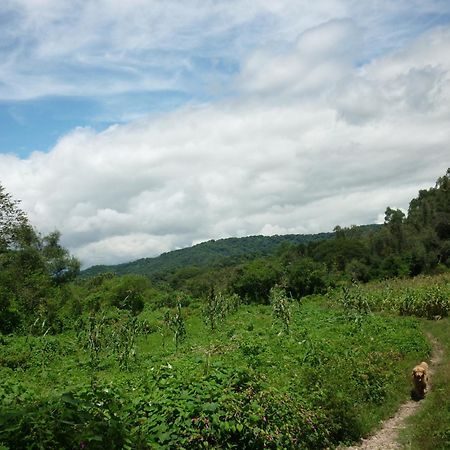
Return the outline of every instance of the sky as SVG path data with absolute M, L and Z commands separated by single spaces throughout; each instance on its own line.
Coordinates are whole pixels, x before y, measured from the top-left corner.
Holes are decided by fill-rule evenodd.
M 58 229 L 62 234 L 62 243 L 87 266 L 125 262 L 214 239 L 261 234 L 312 233 L 331 231 L 334 227 L 383 222 L 386 206 L 406 209 L 418 190 L 431 187 L 450 165 L 450 2 L 446 0 L 276 0 L 1 0 L 0 5 L 0 184 L 20 202 L 34 227 L 44 234 Z

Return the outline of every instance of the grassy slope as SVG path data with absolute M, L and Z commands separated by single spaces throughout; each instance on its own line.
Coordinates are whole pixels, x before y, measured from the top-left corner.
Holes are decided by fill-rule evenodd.
M 432 334 L 439 342 L 443 348 L 444 353 L 441 365 L 437 369 L 432 381 L 433 383 L 433 389 L 426 398 L 418 414 L 412 417 L 409 421 L 409 425 L 405 431 L 401 434 L 401 441 L 407 449 L 416 450 L 439 450 L 450 449 L 450 319 L 448 318 L 438 321 L 423 321 L 423 327 L 425 331 Z

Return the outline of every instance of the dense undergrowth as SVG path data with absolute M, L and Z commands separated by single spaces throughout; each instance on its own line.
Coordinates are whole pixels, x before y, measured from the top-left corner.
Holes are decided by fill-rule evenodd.
M 288 332 L 273 314 L 272 306 L 242 305 L 221 319 L 213 331 L 205 317 L 205 311 L 198 302 L 182 308 L 186 331 L 185 339 L 175 346 L 173 330 L 164 325 L 167 315 L 177 313 L 168 309 L 144 309 L 138 320 L 123 311 L 111 309 L 108 315 L 88 318 L 80 329 L 66 332 L 58 336 L 44 335 L 3 337 L 1 347 L 0 398 L 3 406 L 0 415 L 0 443 L 9 448 L 324 448 L 343 442 L 350 442 L 365 434 L 410 394 L 407 376 L 414 361 L 429 356 L 430 348 L 415 318 L 391 317 L 348 309 L 331 308 L 323 298 L 314 297 L 291 305 L 291 318 Z M 128 361 L 123 365 L 125 351 Z

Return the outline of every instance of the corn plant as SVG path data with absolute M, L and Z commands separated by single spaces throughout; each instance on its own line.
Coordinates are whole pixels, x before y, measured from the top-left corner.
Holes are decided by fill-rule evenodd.
M 142 327 L 136 316 L 127 315 L 126 317 L 116 322 L 113 327 L 112 334 L 112 343 L 115 354 L 121 369 L 129 369 L 129 364 L 131 359 L 136 357 L 136 346 L 135 348 L 136 338 L 140 335 Z
M 221 322 L 229 315 L 237 311 L 240 305 L 240 297 L 236 294 L 226 294 L 222 292 L 215 292 L 214 288 L 212 288 L 209 294 L 205 305 L 203 309 L 204 321 L 206 325 L 210 327 L 211 331 L 215 330 L 220 322 Z
M 353 283 L 352 288 L 344 287 L 342 292 L 341 303 L 344 308 L 347 312 L 351 312 L 356 313 L 363 315 L 369 314 L 371 311 L 369 304 L 363 292 L 357 283 Z
M 281 322 L 283 329 L 286 334 L 289 334 L 292 317 L 292 309 L 291 302 L 286 293 L 285 289 L 279 286 L 275 286 L 271 288 L 269 296 L 270 302 L 272 306 L 272 311 L 275 319 Z
M 181 309 L 181 304 L 178 304 L 175 311 L 171 313 L 167 312 L 164 318 L 164 322 L 166 326 L 173 334 L 173 338 L 175 345 L 175 349 L 177 352 L 180 343 L 185 340 L 186 336 L 186 332 L 185 321 Z
M 110 341 L 107 335 L 108 329 L 107 320 L 105 316 L 99 316 L 95 314 L 91 314 L 86 325 L 81 328 L 77 335 L 77 340 L 88 354 L 89 358 L 89 364 L 93 370 L 98 369 L 100 361 L 101 352 L 109 346 Z

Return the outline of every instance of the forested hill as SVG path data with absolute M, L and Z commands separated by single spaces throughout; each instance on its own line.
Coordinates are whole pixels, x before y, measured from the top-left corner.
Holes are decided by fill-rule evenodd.
M 267 256 L 274 253 L 283 243 L 296 244 L 301 244 L 328 239 L 334 236 L 334 232 L 303 235 L 296 234 L 268 236 L 251 236 L 239 238 L 235 237 L 208 241 L 193 246 L 164 253 L 157 257 L 151 258 L 144 258 L 131 262 L 115 265 L 99 265 L 93 266 L 81 272 L 80 277 L 88 277 L 97 275 L 101 273 L 110 272 L 120 275 L 129 274 L 141 274 L 149 276 L 162 272 L 167 273 L 188 266 L 195 266 L 199 268 L 232 264 L 248 258 L 253 258 L 259 256 Z
M 302 235 L 298 234 L 267 236 L 253 236 L 238 238 L 231 238 L 212 240 L 189 247 L 164 253 L 157 257 L 140 259 L 132 262 L 115 265 L 101 265 L 93 266 L 81 272 L 80 277 L 88 277 L 97 275 L 101 273 L 110 272 L 120 275 L 129 274 L 141 274 L 151 276 L 160 273 L 167 273 L 187 266 L 206 267 L 227 265 L 261 256 L 268 256 L 275 253 L 283 244 L 306 244 L 312 242 L 326 240 L 335 236 L 334 232 Z M 364 232 L 377 227 L 377 225 L 366 225 L 357 228 Z

